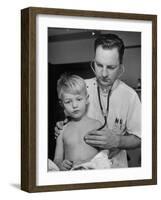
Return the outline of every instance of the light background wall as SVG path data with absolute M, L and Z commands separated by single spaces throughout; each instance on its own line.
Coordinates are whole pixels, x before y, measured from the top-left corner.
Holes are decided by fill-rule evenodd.
M 161 44 L 160 34 L 161 36 L 161 11 L 160 0 L 137 0 L 133 1 L 129 0 L 88 0 L 84 1 L 68 0 L 41 0 L 37 1 L 31 0 L 17 0 L 11 1 L 7 0 L 2 2 L 1 1 L 0 14 L 0 23 L 1 27 L 0 36 L 0 50 L 1 56 L 0 63 L 0 90 L 1 94 L 0 99 L 0 132 L 1 136 L 0 145 L 0 157 L 1 161 L 0 168 L 0 199 L 32 199 L 32 200 L 49 199 L 85 199 L 89 198 L 93 200 L 96 199 L 113 199 L 111 200 L 120 199 L 128 200 L 145 199 L 160 199 L 161 189 L 161 175 L 160 171 L 161 165 L 161 146 L 160 144 L 161 138 L 160 134 L 161 130 L 160 121 L 161 113 L 159 102 L 158 105 L 158 178 L 158 186 L 147 186 L 133 187 L 117 188 L 92 190 L 57 192 L 29 194 L 19 190 L 20 178 L 20 9 L 30 6 L 52 7 L 59 8 L 77 9 L 105 11 L 138 13 L 153 14 L 158 14 L 158 44 Z M 160 56 L 158 56 L 158 89 L 161 85 L 161 80 L 159 80 L 161 60 Z M 158 91 L 158 103 L 161 99 L 159 88 Z M 158 55 L 161 55 L 160 48 L 158 46 Z

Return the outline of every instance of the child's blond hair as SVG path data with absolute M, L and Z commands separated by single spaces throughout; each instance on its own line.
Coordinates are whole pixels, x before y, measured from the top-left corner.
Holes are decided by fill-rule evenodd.
M 86 84 L 84 80 L 84 79 L 77 75 L 73 75 L 65 73 L 64 74 L 63 73 L 57 82 L 57 89 L 58 97 L 61 101 L 63 93 L 79 94 L 83 92 L 84 92 L 85 96 L 87 96 L 87 91 Z

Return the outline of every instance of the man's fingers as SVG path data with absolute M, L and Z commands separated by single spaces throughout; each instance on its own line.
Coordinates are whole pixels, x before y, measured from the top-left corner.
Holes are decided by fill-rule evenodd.
M 55 133 L 55 139 L 58 137 L 63 129 L 63 125 L 65 123 L 63 121 L 59 121 L 58 123 L 57 121 L 55 128 L 54 127 Z
M 91 135 L 86 135 L 84 138 L 85 141 L 89 140 L 100 141 L 104 141 L 105 139 L 105 137 L 101 135 L 95 134 L 89 134 Z
M 63 125 L 66 125 L 69 121 L 68 117 L 67 119 L 66 117 L 64 121 L 63 120 Z
M 86 136 L 90 136 L 94 135 L 99 136 L 104 136 L 102 135 L 109 133 L 107 131 L 103 129 L 99 131 L 94 129 L 95 130 L 93 130 L 89 132 L 88 132 Z
M 56 126 L 55 128 L 55 138 L 56 138 L 60 135 L 60 131 Z
M 60 132 L 60 129 L 57 127 L 54 128 L 55 132 Z
M 60 133 L 60 128 L 59 130 L 56 126 L 55 129 L 54 129 L 56 133 Z
M 104 145 L 105 142 L 102 140 L 92 140 L 89 139 L 85 140 L 86 143 L 93 146 Z
M 100 132 L 94 129 L 95 130 L 93 130 L 87 133 L 89 134 L 86 135 L 100 135 Z
M 63 128 L 63 126 L 64 122 L 62 121 L 60 121 L 56 123 L 56 127 L 60 130 L 64 129 Z

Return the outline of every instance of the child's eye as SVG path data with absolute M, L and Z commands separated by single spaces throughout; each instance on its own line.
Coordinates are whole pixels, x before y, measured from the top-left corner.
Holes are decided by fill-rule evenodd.
M 77 98 L 78 101 L 81 101 L 83 99 L 81 98 Z
M 69 101 L 64 101 L 64 104 L 69 104 L 71 102 Z

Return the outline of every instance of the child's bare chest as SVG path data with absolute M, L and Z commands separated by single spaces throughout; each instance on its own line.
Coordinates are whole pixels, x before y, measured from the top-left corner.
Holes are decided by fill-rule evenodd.
M 84 136 L 86 135 L 88 131 L 85 127 L 80 127 L 82 128 L 78 127 L 77 128 L 75 127 L 73 128 L 71 128 L 65 132 L 64 137 L 64 143 L 67 145 L 72 145 L 72 146 L 74 145 L 85 144 L 84 140 Z

